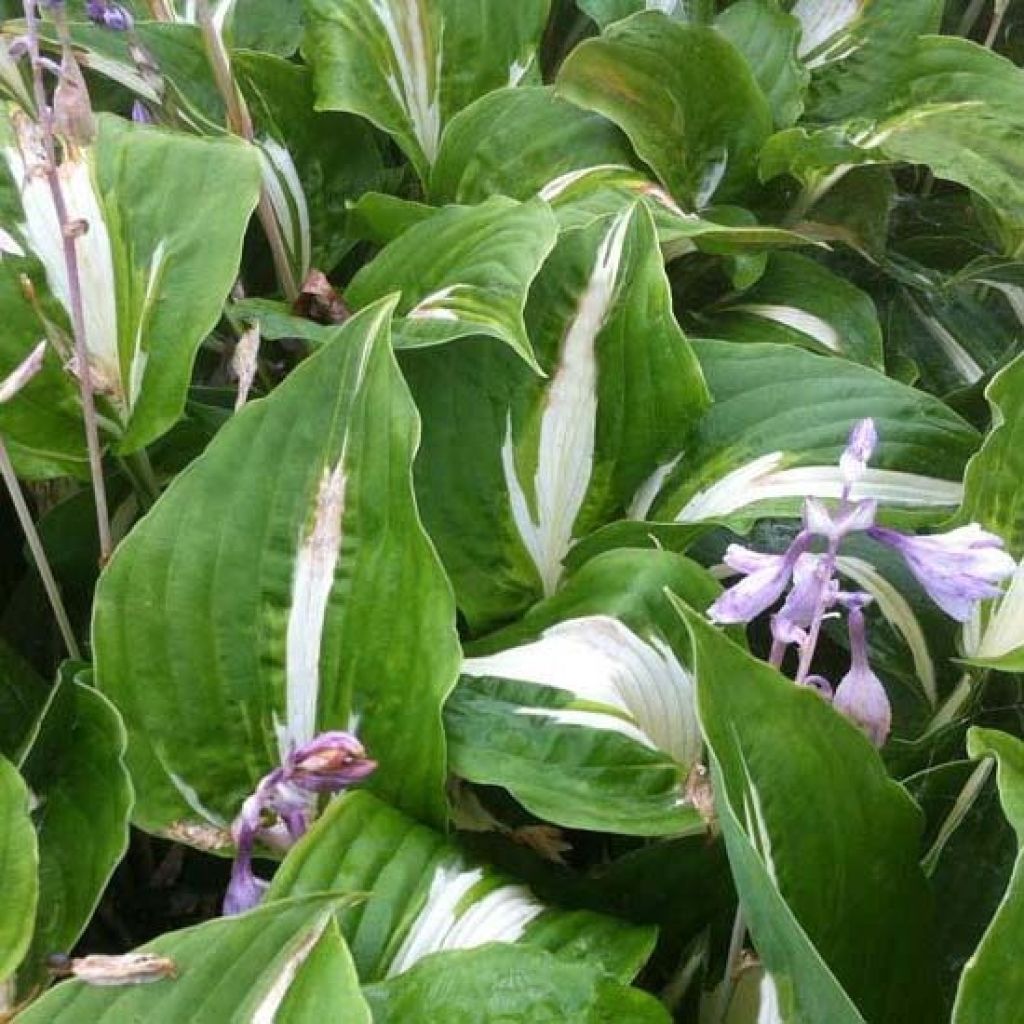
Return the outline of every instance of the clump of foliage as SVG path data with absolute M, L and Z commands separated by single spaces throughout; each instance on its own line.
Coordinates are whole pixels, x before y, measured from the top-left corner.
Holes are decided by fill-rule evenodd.
M 0 469 L 6 488 L 0 574 L 0 1014 L 37 1022 L 669 1022 L 708 1024 L 989 1024 L 1020 1019 L 1024 979 L 1017 963 L 1024 908 L 1017 838 L 1024 830 L 1024 206 L 1024 13 L 996 0 L 0 0 Z

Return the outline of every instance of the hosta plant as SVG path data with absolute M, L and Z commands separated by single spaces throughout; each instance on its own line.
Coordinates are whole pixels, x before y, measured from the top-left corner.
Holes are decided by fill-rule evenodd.
M 1024 10 L 999 0 L 0 0 L 0 520 L 0 1018 L 34 1024 L 236 1022 L 751 1024 L 1005 1024 L 1020 1019 L 1024 756 Z

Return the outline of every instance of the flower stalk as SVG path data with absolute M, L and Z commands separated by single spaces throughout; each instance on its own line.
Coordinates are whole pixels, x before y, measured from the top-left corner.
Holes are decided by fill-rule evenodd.
M 40 52 L 38 18 L 36 7 L 37 0 L 22 0 L 26 23 L 26 38 L 30 60 L 33 89 L 46 160 L 45 171 L 62 236 L 62 248 L 67 271 L 69 301 L 78 379 L 99 539 L 101 564 L 106 564 L 113 551 L 113 547 L 93 384 L 90 377 L 83 300 L 76 239 L 83 227 L 70 221 L 58 171 L 52 107 L 48 103 L 42 75 L 43 65 Z M 62 11 L 56 11 L 62 36 L 67 36 Z M 71 53 L 65 37 L 64 44 L 66 54 Z
M 27 542 L 67 651 L 69 657 L 76 660 L 81 659 L 81 653 L 57 584 L 39 535 L 2 437 L 0 437 L 0 472 L 11 498 L 18 520 Z

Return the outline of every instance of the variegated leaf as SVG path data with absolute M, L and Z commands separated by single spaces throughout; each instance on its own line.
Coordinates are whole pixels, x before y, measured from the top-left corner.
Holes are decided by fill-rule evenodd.
M 462 678 L 444 710 L 454 772 L 476 783 L 502 787 L 539 818 L 562 826 L 639 835 L 674 835 L 704 831 L 704 822 L 687 795 L 686 782 L 702 751 L 687 643 L 663 591 L 670 589 L 698 607 L 710 604 L 719 588 L 698 565 L 670 552 L 624 550 L 605 554 L 587 563 L 556 596 L 532 609 L 524 622 L 486 638 L 462 665 Z
M 804 495 L 836 499 L 843 488 L 837 462 L 852 423 L 865 416 L 873 416 L 882 442 L 870 469 L 854 488 L 854 498 L 876 498 L 884 506 L 942 517 L 961 503 L 963 467 L 979 441 L 974 429 L 937 399 L 853 363 L 783 345 L 702 341 L 693 343 L 715 401 L 701 421 L 693 443 L 664 484 L 648 518 L 689 522 L 767 514 L 795 514 Z
M 459 653 L 449 586 L 418 518 L 411 487 L 411 467 L 418 431 L 416 415 L 391 355 L 389 322 L 394 299 L 373 305 L 347 323 L 267 399 L 247 403 L 121 545 L 100 581 L 93 630 L 98 685 L 121 709 L 129 729 L 129 759 L 139 790 L 138 820 L 149 827 L 167 827 L 176 815 L 224 825 L 256 783 L 291 748 L 325 729 L 355 727 L 379 766 L 370 784 L 415 816 L 437 823 L 443 819 L 444 743 L 439 709 L 456 676 Z
M 523 204 L 498 196 L 476 206 L 450 206 L 418 221 L 387 246 L 355 275 L 344 295 L 354 308 L 361 308 L 393 292 L 401 291 L 397 311 L 404 319 L 396 327 L 398 347 L 438 344 L 469 335 L 486 335 L 504 341 L 530 365 L 537 365 L 522 317 L 529 288 L 556 240 L 557 226 L 549 208 L 539 198 Z
M 395 137 L 425 183 L 437 158 L 443 129 L 452 116 L 484 93 L 536 77 L 537 46 L 548 14 L 549 0 L 520 0 L 512 5 L 505 0 L 311 0 L 307 7 L 306 55 L 314 69 L 319 108 L 349 111 L 364 116 Z
M 577 538 L 621 512 L 653 469 L 680 447 L 707 401 L 706 389 L 683 334 L 672 317 L 670 296 L 651 217 L 642 204 L 634 203 L 579 230 L 565 233 L 532 289 L 526 316 L 546 380 L 509 368 L 506 360 L 476 342 L 406 356 L 403 363 L 425 420 L 425 442 L 416 470 L 424 514 L 454 583 L 459 604 L 474 627 L 506 618 L 558 584 L 565 556 Z
M 638 155 L 655 171 L 661 182 L 684 207 L 697 210 L 713 201 L 727 202 L 754 179 L 756 153 L 772 129 L 771 109 L 745 60 L 724 35 L 707 26 L 681 24 L 656 11 L 638 14 L 610 26 L 601 36 L 578 45 L 562 65 L 556 81 L 556 93 L 585 108 L 595 110 L 619 125 L 630 139 Z
M 340 912 L 339 922 L 363 983 L 400 975 L 432 953 L 448 950 L 469 949 L 488 943 L 519 943 L 542 948 L 574 960 L 590 959 L 618 980 L 629 982 L 650 955 L 654 937 L 653 930 L 586 911 L 567 911 L 546 905 L 528 887 L 492 869 L 474 864 L 439 833 L 420 825 L 368 793 L 349 793 L 333 802 L 311 830 L 289 853 L 275 876 L 268 895 L 272 906 L 280 899 L 327 891 L 367 893 L 366 899 Z
M 361 995 L 350 956 L 331 919 L 333 901 L 321 894 L 307 898 L 285 901 L 236 917 L 218 918 L 192 928 L 167 933 L 123 958 L 126 962 L 118 982 L 118 964 L 111 964 L 107 980 L 94 975 L 92 983 L 76 977 L 60 984 L 20 1015 L 29 1024 L 69 1024 L 84 1020 L 113 1024 L 118 1021 L 144 1020 L 151 1024 L 172 1024 L 183 1019 L 231 1024 L 308 1024 L 331 1013 L 353 1024 L 370 1024 L 370 1013 Z M 164 971 L 131 984 L 131 963 L 144 957 L 155 958 Z
M 196 350 L 220 317 L 221 307 L 237 275 L 243 236 L 259 192 L 259 166 L 254 150 L 232 139 L 200 139 L 129 124 L 109 114 L 99 117 L 99 134 L 94 147 L 74 150 L 59 168 L 70 219 L 83 227 L 76 239 L 89 368 L 94 387 L 104 404 L 106 424 L 122 452 L 131 452 L 163 434 L 182 413 Z M 23 114 L 12 114 L 13 132 L 3 140 L 5 161 L 20 191 L 24 218 L 21 228 L 27 246 L 43 264 L 50 289 L 70 316 L 71 295 L 62 238 L 48 183 L 40 168 L 43 159 L 37 131 Z

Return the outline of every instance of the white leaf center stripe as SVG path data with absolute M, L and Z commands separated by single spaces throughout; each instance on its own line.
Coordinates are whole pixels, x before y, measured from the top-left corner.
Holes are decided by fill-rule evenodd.
M 760 501 L 803 497 L 838 498 L 842 493 L 843 481 L 838 467 L 831 465 L 778 468 L 785 458 L 785 452 L 775 452 L 760 457 L 728 473 L 709 487 L 695 494 L 675 516 L 676 522 L 698 522 L 730 514 Z M 957 507 L 962 499 L 962 483 L 903 472 L 870 468 L 850 492 L 853 500 L 872 498 L 890 504 L 911 507 Z
M 279 1010 L 299 971 L 323 934 L 330 920 L 330 915 L 325 915 L 319 923 L 300 938 L 275 977 L 268 991 L 256 1008 L 251 1018 L 252 1024 L 274 1024 Z
M 987 625 L 982 633 L 980 621 L 973 621 L 970 629 L 965 627 L 964 636 L 966 653 L 973 657 L 994 659 L 1010 653 L 1024 646 L 1024 561 L 1022 559 L 1003 596 L 995 602 Z M 981 614 L 979 606 L 975 619 Z
M 317 493 L 312 526 L 300 542 L 294 569 L 291 606 L 288 618 L 286 648 L 286 722 L 279 729 L 279 740 L 283 755 L 292 748 L 312 740 L 317 731 L 317 712 L 320 676 L 319 662 L 327 608 L 342 545 L 342 526 L 346 481 L 343 455 L 335 467 L 325 469 Z
M 612 306 L 627 234 L 634 214 L 634 206 L 617 215 L 598 249 L 593 271 L 564 338 L 560 359 L 548 388 L 540 426 L 534 489 L 537 515 L 535 519 L 516 470 L 510 422 L 502 450 L 502 461 L 515 524 L 538 570 L 546 595 L 553 592 L 562 573 L 562 560 L 572 544 L 573 527 L 584 500 L 592 475 L 597 422 L 597 372 L 596 341 Z
M 729 311 L 746 313 L 767 319 L 798 331 L 810 337 L 823 346 L 835 352 L 841 352 L 841 343 L 838 331 L 826 320 L 803 309 L 784 305 L 751 303 L 730 307 Z
M 87 230 L 76 239 L 89 368 L 96 389 L 108 395 L 123 407 L 127 405 L 129 391 L 122 382 L 119 356 L 115 280 L 109 235 L 92 181 L 90 165 L 83 150 L 73 159 L 65 160 L 59 170 L 69 220 L 87 223 Z M 71 317 L 70 293 L 63 249 L 63 236 L 44 169 L 45 159 L 35 126 L 20 114 L 13 118 L 18 146 L 6 148 L 5 155 L 11 174 L 19 188 L 26 222 L 22 230 L 30 248 L 44 266 L 51 291 Z
M 660 637 L 646 641 L 612 616 L 597 615 L 568 620 L 546 630 L 536 641 L 489 656 L 466 659 L 461 670 L 467 675 L 514 679 L 568 691 L 589 704 L 606 705 L 610 712 L 566 708 L 522 707 L 521 713 L 547 716 L 564 725 L 586 726 L 614 731 L 666 753 L 682 765 L 692 764 L 700 754 L 701 740 L 696 717 L 693 679 Z
M 521 937 L 527 925 L 544 911 L 543 905 L 523 886 L 507 885 L 492 889 L 479 899 L 472 900 L 472 890 L 485 878 L 481 868 L 466 869 L 460 859 L 438 866 L 431 881 L 426 903 L 415 920 L 388 969 L 387 976 L 392 977 L 406 971 L 426 955 L 444 950 L 468 949 L 491 942 L 514 942 Z
M 415 137 L 429 164 L 435 163 L 440 142 L 441 120 L 439 100 L 442 54 L 431 47 L 425 11 L 420 0 L 370 0 L 370 6 L 385 31 L 394 57 L 395 69 L 388 77 L 389 88 L 409 120 Z
M 801 23 L 803 29 L 799 49 L 800 57 L 811 53 L 849 26 L 858 17 L 865 0 L 797 0 L 791 12 Z M 824 57 L 809 61 L 808 66 L 813 67 L 824 61 Z

